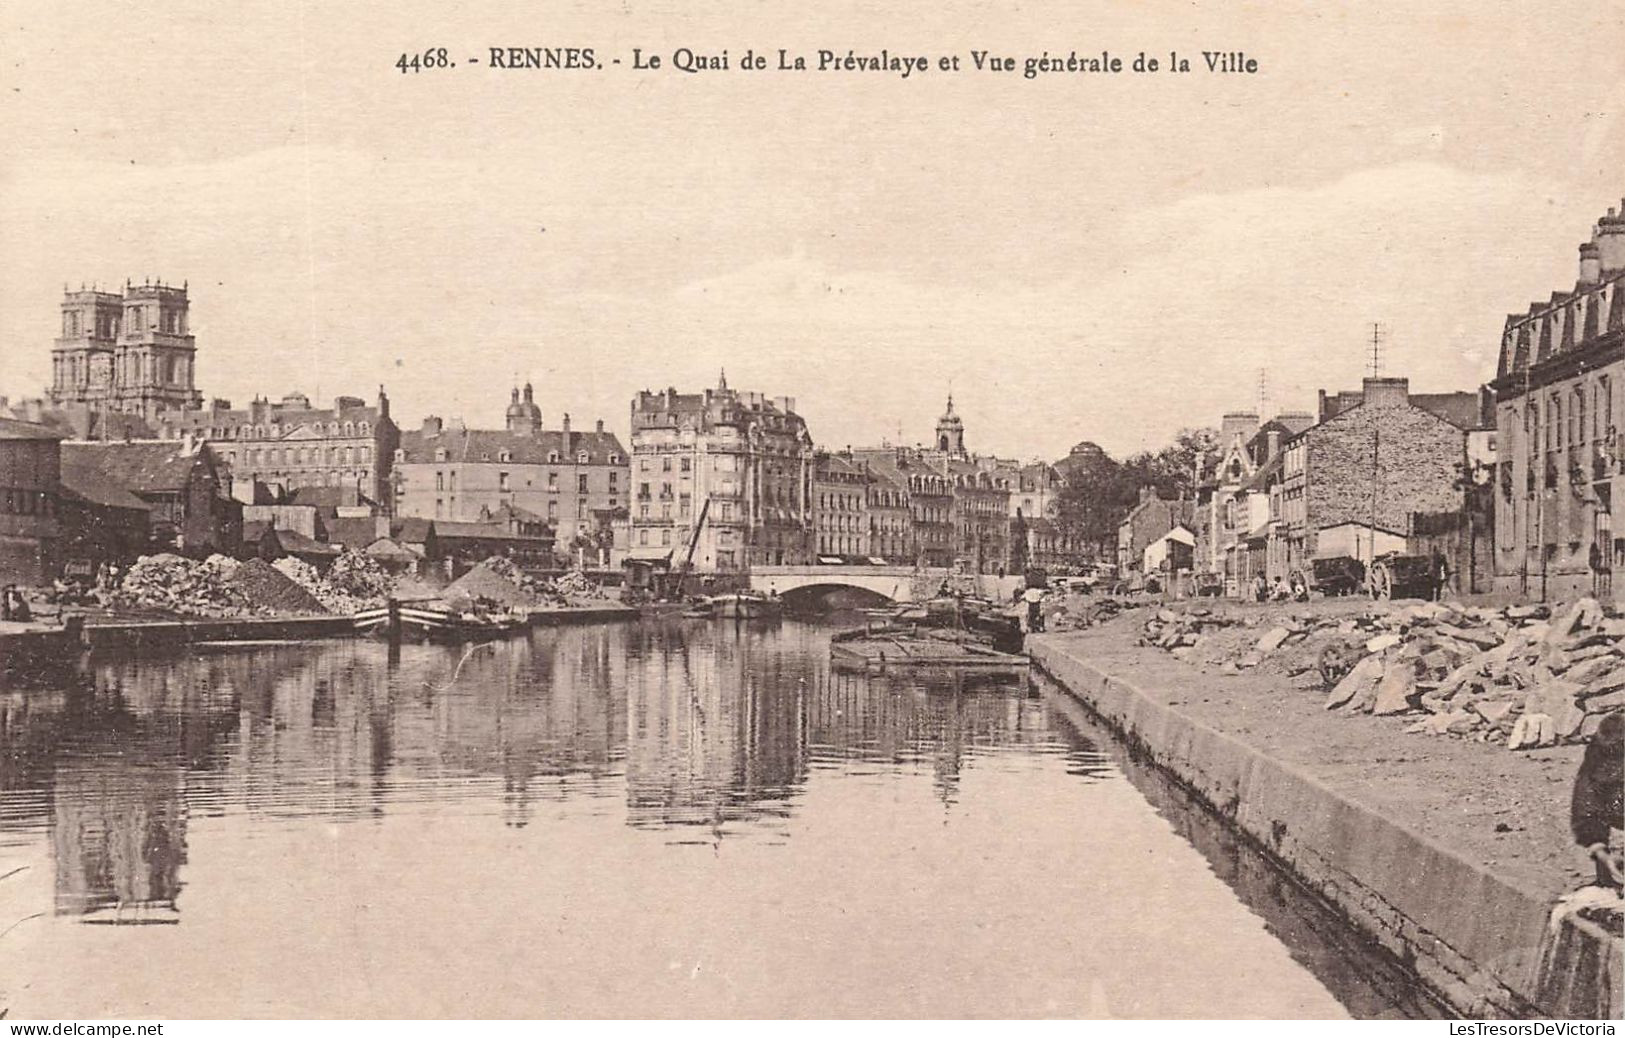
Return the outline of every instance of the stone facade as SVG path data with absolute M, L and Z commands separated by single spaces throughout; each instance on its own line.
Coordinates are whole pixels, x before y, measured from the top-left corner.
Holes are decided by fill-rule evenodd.
M 288 394 L 279 402 L 256 398 L 247 409 L 232 409 L 227 401 L 216 400 L 208 409 L 165 413 L 158 416 L 159 434 L 164 439 L 192 438 L 207 443 L 223 465 L 229 481 L 257 481 L 290 490 L 302 487 L 353 487 L 387 508 L 394 498 L 391 472 L 400 434 L 389 413 L 389 399 L 380 386 L 375 406 L 356 397 L 338 396 L 330 408 L 312 407 L 309 398 L 299 393 Z
M 881 447 L 854 451 L 852 456 L 866 466 L 872 477 L 870 505 L 872 553 L 890 562 L 935 567 L 950 567 L 955 555 L 954 499 L 949 477 L 929 459 L 942 455 L 919 448 Z
M 1404 378 L 1367 378 L 1360 404 L 1343 408 L 1288 442 L 1285 450 L 1279 511 L 1285 521 L 1288 571 L 1309 570 L 1315 557 L 1347 554 L 1351 548 L 1340 540 L 1334 550 L 1318 543 L 1323 530 L 1358 527 L 1368 532 L 1364 543 L 1355 535 L 1352 544 L 1357 557 L 1368 558 L 1372 542 L 1378 550 L 1410 536 L 1415 513 L 1454 513 L 1463 509 L 1468 431 L 1415 401 Z
M 1613 499 L 1625 473 L 1625 266 L 1625 204 L 1609 210 L 1579 250 L 1579 276 L 1572 291 L 1561 291 L 1506 320 L 1495 383 L 1499 463 L 1495 483 L 1494 583 L 1497 591 L 1522 597 L 1552 599 L 1590 593 L 1618 603 L 1625 592 L 1613 579 L 1613 571 L 1625 565 L 1625 537 L 1613 519 Z
M 631 481 L 630 458 L 618 438 L 599 421 L 590 431 L 575 431 L 567 414 L 558 430 L 543 430 L 528 387 L 515 391 L 504 430 L 474 430 L 430 416 L 418 430 L 403 434 L 394 461 L 396 515 L 468 523 L 490 522 L 506 509 L 536 516 L 551 528 L 556 550 L 592 561 L 605 561 L 610 547 L 609 516 L 628 505 Z
M 201 407 L 201 394 L 195 387 L 195 339 L 189 329 L 189 301 L 186 286 L 127 283 L 122 294 L 93 290 L 65 291 L 61 309 L 61 332 L 52 349 L 52 382 L 48 396 L 54 406 L 83 405 L 100 410 L 137 414 L 151 420 L 164 412 L 190 410 Z
M 1154 487 L 1141 487 L 1138 503 L 1132 508 L 1119 525 L 1118 540 L 1118 560 L 1119 572 L 1126 576 L 1143 568 L 1143 557 L 1147 548 L 1178 526 L 1192 522 L 1195 502 L 1183 499 L 1171 501 L 1163 499 Z
M 815 455 L 813 470 L 813 515 L 816 553 L 821 556 L 838 557 L 865 557 L 870 554 L 869 475 L 865 468 L 846 455 L 821 453 Z
M 741 572 L 755 565 L 803 564 L 811 559 L 813 547 L 812 443 L 803 419 L 795 411 L 794 399 L 731 390 L 722 376 L 717 387 L 695 394 L 679 394 L 674 387 L 661 392 L 641 391 L 631 404 L 633 468 L 629 552 L 632 558 L 667 559 L 680 566 L 694 543 L 693 566 L 701 572 Z

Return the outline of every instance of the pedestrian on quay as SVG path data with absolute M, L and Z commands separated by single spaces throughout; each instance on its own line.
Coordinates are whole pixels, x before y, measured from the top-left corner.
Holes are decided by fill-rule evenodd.
M 1028 587 L 1022 597 L 1026 605 L 1026 613 L 1027 631 L 1032 632 L 1041 632 L 1044 628 L 1041 606 L 1044 596 L 1042 589 L 1035 587 Z
M 1571 798 L 1570 813 L 1571 830 L 1577 844 L 1586 851 L 1594 866 L 1596 886 L 1620 888 L 1625 867 L 1618 850 L 1610 846 L 1611 830 L 1620 828 L 1625 795 L 1622 791 L 1622 776 L 1625 772 L 1625 711 L 1617 710 L 1605 715 L 1592 741 L 1588 744 L 1576 776 Z

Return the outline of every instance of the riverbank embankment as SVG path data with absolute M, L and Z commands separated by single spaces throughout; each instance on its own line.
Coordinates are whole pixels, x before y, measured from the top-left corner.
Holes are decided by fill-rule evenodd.
M 1455 1011 L 1475 1017 L 1618 1017 L 1621 1012 L 1621 941 L 1588 921 L 1571 919 L 1554 946 L 1547 928 L 1556 900 L 1588 879 L 1592 871 L 1567 830 L 1568 794 L 1583 748 L 1565 745 L 1511 754 L 1502 746 L 1458 740 L 1406 740 L 1398 733 L 1409 721 L 1400 717 L 1331 715 L 1321 692 L 1294 688 L 1282 676 L 1208 671 L 1138 643 L 1142 618 L 1132 613 L 1095 629 L 1029 638 L 1033 660 L 1129 742 L 1285 867 L 1297 880 L 1391 953 Z
M 139 654 L 149 651 L 168 651 L 199 643 L 307 640 L 356 636 L 358 632 L 351 616 L 322 615 L 215 619 L 192 618 L 121 620 L 101 618 L 95 623 L 76 622 L 73 616 L 58 624 L 22 623 L 0 623 L 0 663 L 9 668 L 43 666 L 70 662 L 84 652 L 111 651 Z M 531 628 L 586 623 L 608 623 L 635 620 L 640 615 L 637 609 L 607 602 L 601 605 L 576 605 L 531 611 L 526 620 Z

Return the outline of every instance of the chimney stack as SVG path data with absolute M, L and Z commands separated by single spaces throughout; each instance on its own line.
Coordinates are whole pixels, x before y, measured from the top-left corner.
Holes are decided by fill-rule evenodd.
M 595 431 L 601 435 L 604 431 L 604 422 L 602 419 L 598 419 L 595 424 Z
M 1239 435 L 1244 440 L 1249 439 L 1259 426 L 1259 416 L 1252 412 L 1230 412 L 1222 416 L 1220 435 L 1220 451 L 1227 449 L 1235 437 Z
M 1598 250 L 1600 273 L 1609 274 L 1625 269 L 1625 200 L 1622 200 L 1620 211 L 1610 207 L 1606 215 L 1598 221 L 1593 240 Z
M 1579 246 L 1579 285 L 1585 287 L 1595 286 L 1601 281 L 1601 271 L 1600 250 L 1595 238 L 1591 241 L 1583 243 Z
M 422 435 L 425 437 L 437 437 L 443 432 L 443 424 L 442 419 L 437 416 L 430 415 L 424 418 L 422 424 Z
M 1368 407 L 1381 406 L 1386 407 L 1401 406 L 1408 403 L 1408 379 L 1400 377 L 1384 377 L 1376 378 L 1366 377 L 1363 382 L 1363 404 Z

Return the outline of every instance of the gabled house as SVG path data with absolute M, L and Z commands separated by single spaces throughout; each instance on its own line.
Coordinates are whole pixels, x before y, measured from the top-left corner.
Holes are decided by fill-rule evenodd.
M 229 497 L 220 469 L 209 449 L 188 441 L 138 441 L 124 443 L 68 442 L 61 445 L 63 461 L 84 481 L 122 490 L 144 503 L 149 509 L 148 549 L 171 551 L 199 557 L 218 552 L 235 554 L 241 534 L 241 505 Z

